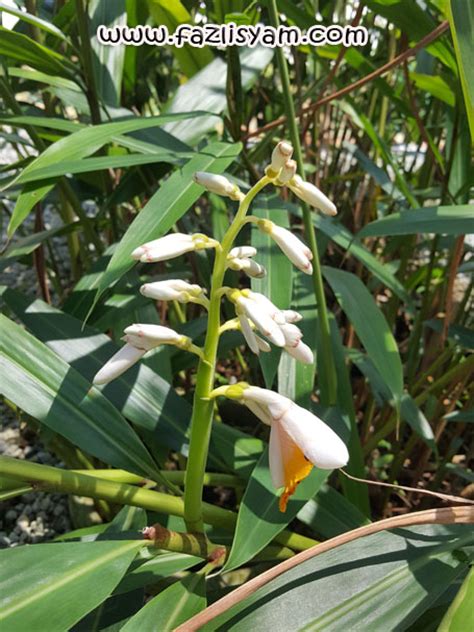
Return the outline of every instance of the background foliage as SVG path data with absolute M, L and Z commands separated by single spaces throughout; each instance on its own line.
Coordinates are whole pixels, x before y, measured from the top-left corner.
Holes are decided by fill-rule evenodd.
M 196 360 L 177 350 L 159 350 L 102 390 L 90 389 L 91 378 L 116 349 L 124 327 L 131 322 L 165 323 L 202 342 L 207 323 L 194 305 L 153 305 L 136 291 L 143 280 L 181 277 L 206 285 L 213 260 L 208 250 L 152 267 L 133 267 L 130 251 L 174 228 L 222 236 L 235 209 L 213 194 L 203 196 L 191 177 L 196 170 L 226 173 L 245 189 L 261 175 L 276 141 L 289 136 L 289 103 L 274 49 L 217 49 L 100 46 L 94 34 L 98 24 L 166 24 L 172 31 L 179 23 L 270 22 L 272 2 L 124 0 L 27 0 L 0 6 L 2 20 L 19 17 L 13 29 L 0 26 L 1 217 L 3 234 L 0 387 L 6 403 L 74 472 L 2 459 L 1 499 L 9 499 L 33 487 L 93 497 L 103 524 L 67 534 L 61 542 L 14 548 L 2 553 L 4 620 L 11 630 L 42 626 L 46 620 L 50 630 L 173 629 L 243 582 L 307 547 L 383 518 L 440 505 L 438 500 L 359 484 L 336 473 L 312 472 L 281 514 L 267 468 L 266 432 L 251 415 L 229 402 L 220 405 L 211 440 L 205 515 L 212 540 L 230 547 L 223 574 L 206 578 L 213 568 L 185 550 L 167 552 L 143 546 L 138 530 L 157 521 L 171 529 L 184 531 L 182 497 Z M 474 132 L 473 8 L 469 0 L 335 2 L 331 0 L 277 0 L 281 23 L 307 28 L 316 22 L 365 25 L 371 36 L 365 48 L 307 47 L 285 50 L 306 173 L 339 207 L 336 219 L 313 214 L 330 315 L 331 355 L 337 374 L 337 402 L 330 406 L 323 396 L 328 373 L 313 288 L 262 235 L 249 231 L 241 239 L 258 247 L 268 276 L 251 284 L 280 306 L 300 310 L 305 340 L 316 350 L 317 366 L 303 367 L 276 351 L 259 359 L 248 354 L 238 332 L 224 334 L 220 348 L 219 383 L 226 384 L 233 377 L 278 390 L 324 418 L 350 445 L 350 474 L 473 498 L 472 447 L 472 289 L 473 177 L 471 145 Z M 468 526 L 434 524 L 382 532 L 347 543 L 299 565 L 213 619 L 205 629 L 333 629 L 381 626 L 399 630 L 459 630 L 472 612 L 473 578 L 468 573 L 472 532 Z M 300 231 L 303 210 L 288 193 L 259 196 L 252 212 Z M 23 292 L 13 280 L 20 269 L 36 282 L 36 296 Z

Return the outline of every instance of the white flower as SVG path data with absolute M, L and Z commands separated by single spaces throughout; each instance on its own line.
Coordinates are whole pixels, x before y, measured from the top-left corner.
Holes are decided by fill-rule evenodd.
M 296 267 L 306 274 L 312 274 L 312 266 L 311 261 L 313 257 L 311 250 L 295 235 L 290 231 L 282 227 L 277 225 L 269 220 L 260 220 L 256 223 L 260 230 L 267 233 L 278 245 L 284 253 Z
M 226 177 L 206 172 L 195 172 L 193 176 L 194 182 L 212 192 L 218 195 L 227 196 L 234 200 L 240 200 L 241 193 L 238 187 L 230 182 Z
M 333 469 L 340 468 L 347 464 L 349 457 L 348 451 L 344 443 L 332 429 L 315 415 L 275 392 L 248 385 L 242 392 L 240 398 L 259 419 L 271 427 L 269 449 L 269 462 L 272 481 L 276 488 L 285 487 L 279 502 L 280 510 L 284 512 L 289 498 L 294 492 L 297 486 L 310 472 L 313 465 L 323 469 Z
M 227 264 L 229 268 L 235 271 L 244 271 L 249 277 L 258 278 L 263 278 L 266 274 L 266 269 L 250 258 L 257 254 L 257 250 L 253 247 L 249 246 L 243 246 L 241 247 L 236 247 L 231 250 L 227 257 Z
M 259 355 L 260 350 L 257 341 L 257 337 L 252 328 L 247 317 L 242 313 L 238 315 L 241 330 L 249 348 L 254 354 Z
M 125 344 L 96 374 L 93 379 L 93 384 L 98 385 L 107 384 L 118 377 L 142 358 L 146 351 L 146 349 L 140 349 L 130 344 Z
M 156 300 L 167 301 L 176 300 L 183 303 L 188 302 L 194 298 L 202 297 L 204 291 L 199 285 L 191 284 L 179 279 L 166 280 L 145 284 L 141 286 L 140 291 L 143 296 Z
M 270 170 L 276 174 L 284 167 L 286 163 L 291 157 L 293 152 L 293 148 L 291 144 L 284 141 L 282 141 L 277 144 L 272 153 L 271 159 Z
M 216 247 L 217 242 L 205 235 L 199 233 L 190 235 L 181 233 L 172 233 L 153 241 L 145 243 L 134 250 L 131 255 L 133 258 L 139 260 L 144 263 L 149 262 L 158 262 L 177 257 L 187 252 L 208 248 Z
M 240 291 L 236 290 L 231 293 L 229 297 L 236 305 L 236 310 L 238 315 L 244 314 L 256 327 L 261 333 L 277 346 L 282 347 L 285 345 L 285 338 L 276 319 L 280 313 L 279 318 L 285 322 L 281 312 L 267 299 L 263 295 L 247 290 Z
M 288 184 L 291 190 L 301 199 L 310 205 L 321 210 L 325 215 L 335 216 L 337 213 L 337 209 L 333 202 L 313 184 L 302 180 L 302 179 L 299 175 L 295 175 L 293 179 Z
M 286 184 L 292 180 L 296 174 L 297 169 L 297 165 L 296 161 L 292 160 L 288 160 L 282 168 L 278 177 L 277 184 L 282 184 L 280 185 Z
M 259 355 L 260 351 L 266 352 L 270 352 L 271 348 L 269 344 L 263 339 L 256 335 L 246 315 L 242 313 L 238 315 L 238 319 L 240 324 L 240 328 L 249 347 L 254 354 Z

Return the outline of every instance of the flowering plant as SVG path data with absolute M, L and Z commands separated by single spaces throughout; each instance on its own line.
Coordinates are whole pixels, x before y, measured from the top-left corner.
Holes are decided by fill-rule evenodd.
M 185 479 L 184 514 L 189 532 L 203 532 L 202 494 L 215 397 L 223 396 L 243 403 L 264 423 L 270 426 L 269 461 L 272 481 L 276 489 L 283 488 L 279 505 L 282 512 L 286 510 L 288 499 L 314 466 L 324 469 L 344 467 L 349 458 L 345 444 L 325 422 L 285 397 L 272 391 L 240 383 L 214 388 L 219 337 L 223 331 L 233 329 L 241 331 L 251 351 L 256 354 L 270 352 L 271 344 L 282 348 L 299 362 L 312 364 L 313 352 L 302 340 L 302 333 L 296 324 L 302 317 L 297 311 L 278 309 L 266 296 L 251 290 L 224 286 L 226 269 L 242 271 L 249 277 L 263 277 L 267 271 L 253 258 L 258 255 L 257 250 L 249 246 L 234 247 L 235 239 L 245 224 L 250 223 L 269 235 L 295 266 L 305 274 L 313 273 L 311 251 L 296 234 L 268 220 L 263 220 L 248 214 L 253 199 L 267 185 L 288 186 L 299 198 L 328 215 L 336 215 L 336 207 L 317 187 L 301 179 L 296 173 L 297 165 L 291 158 L 294 148 L 288 142 L 279 142 L 273 151 L 271 162 L 262 178 L 245 194 L 224 176 L 201 172 L 194 173 L 194 181 L 211 192 L 239 202 L 238 210 L 221 242 L 202 234 L 172 233 L 136 248 L 131 254 L 134 259 L 146 263 L 168 260 L 188 252 L 204 249 L 214 249 L 215 255 L 209 298 L 203 287 L 177 279 L 144 284 L 140 290 L 144 296 L 161 301 L 195 302 L 208 311 L 207 335 L 202 349 L 195 345 L 189 337 L 178 334 L 172 329 L 158 325 L 135 324 L 125 328 L 125 345 L 99 370 L 94 379 L 95 385 L 105 384 L 116 378 L 138 361 L 150 350 L 160 345 L 173 345 L 199 356 L 191 429 L 189 455 Z M 236 318 L 221 324 L 221 302 L 225 297 L 235 308 Z

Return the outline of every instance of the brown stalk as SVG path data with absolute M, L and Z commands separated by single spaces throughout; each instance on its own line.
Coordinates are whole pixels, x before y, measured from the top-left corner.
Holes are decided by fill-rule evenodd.
M 340 90 L 336 91 L 321 99 L 301 109 L 298 115 L 300 117 L 306 113 L 314 111 L 323 105 L 348 94 L 354 90 L 359 88 L 404 62 L 406 60 L 415 55 L 418 51 L 431 43 L 449 29 L 449 23 L 444 21 L 430 33 L 423 38 L 414 46 L 408 49 L 389 62 L 364 77 Z M 284 124 L 287 120 L 287 116 L 282 116 L 255 131 L 248 134 L 244 140 L 260 134 Z
M 384 530 L 427 524 L 474 524 L 474 506 L 461 506 L 427 510 L 406 515 L 396 516 L 373 523 L 343 534 L 302 552 L 259 575 L 222 598 L 180 626 L 176 628 L 175 632 L 191 632 L 199 630 L 201 627 L 249 596 L 274 579 L 287 571 L 312 558 L 349 542 L 365 537 Z
M 464 242 L 464 234 L 456 238 L 455 247 L 451 261 L 449 273 L 447 292 L 446 296 L 445 315 L 443 326 L 441 341 L 441 346 L 444 347 L 448 332 L 449 326 L 451 321 L 453 306 L 453 290 L 458 268 L 462 258 Z

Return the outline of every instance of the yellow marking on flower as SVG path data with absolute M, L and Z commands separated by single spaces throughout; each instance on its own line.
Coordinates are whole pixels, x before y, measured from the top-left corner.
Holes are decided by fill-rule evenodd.
M 284 513 L 286 510 L 289 498 L 294 494 L 299 483 L 309 475 L 314 465 L 307 460 L 302 450 L 296 445 L 282 428 L 279 428 L 283 454 L 283 465 L 285 488 L 280 497 L 279 504 L 280 511 Z

